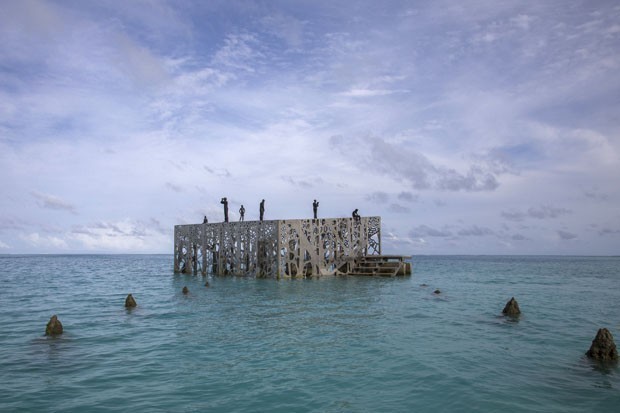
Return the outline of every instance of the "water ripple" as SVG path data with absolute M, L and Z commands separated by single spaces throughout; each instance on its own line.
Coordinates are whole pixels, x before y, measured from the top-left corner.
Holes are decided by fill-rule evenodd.
M 598 327 L 607 325 L 618 333 L 620 260 L 616 258 L 534 257 L 420 257 L 415 260 L 414 277 L 399 279 L 348 277 L 282 281 L 241 278 L 212 278 L 207 289 L 204 277 L 171 274 L 171 256 L 0 256 L 1 314 L 4 332 L 0 339 L 0 411 L 270 411 L 374 412 L 379 411 L 613 411 L 620 402 L 618 366 L 601 366 L 583 357 Z M 515 295 L 524 314 L 516 321 L 500 316 L 504 303 Z M 54 339 L 43 334 L 50 315 L 58 313 L 66 333 Z M 127 293 L 133 293 L 139 307 L 127 311 L 123 305 Z M 189 286 L 190 295 L 181 294 L 182 286 Z

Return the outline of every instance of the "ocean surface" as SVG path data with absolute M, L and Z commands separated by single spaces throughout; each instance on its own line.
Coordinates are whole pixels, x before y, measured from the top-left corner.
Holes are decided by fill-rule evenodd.
M 61 255 L 55 256 L 0 256 L 0 412 L 411 412 L 466 411 L 483 412 L 620 412 L 620 370 L 618 365 L 601 365 L 584 357 L 598 329 L 607 326 L 620 346 L 620 257 L 413 256 L 413 276 L 398 278 L 327 277 L 318 279 L 281 280 L 222 277 L 206 278 L 172 273 L 173 255 Z M 524 313 L 517 321 L 501 317 L 501 310 L 513 295 Z M 44 335 L 46 323 L 54 313 L 62 321 L 65 333 L 55 339 Z M 127 311 L 123 304 L 128 292 L 134 295 L 139 307 Z M 186 296 L 181 291 L 185 285 L 191 292 Z

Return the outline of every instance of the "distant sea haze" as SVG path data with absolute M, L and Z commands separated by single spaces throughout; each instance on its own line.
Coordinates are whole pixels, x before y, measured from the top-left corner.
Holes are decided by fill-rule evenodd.
M 52 256 L 0 256 L 0 320 L 4 330 L 0 337 L 0 411 L 74 412 L 97 411 L 148 411 L 391 412 L 484 411 L 613 412 L 620 406 L 620 372 L 617 365 L 597 364 L 584 357 L 598 329 L 605 326 L 620 340 L 620 257 L 422 256 L 413 258 L 413 276 L 400 278 L 332 277 L 287 280 L 173 275 L 173 255 L 126 255 Z M 56 313 L 65 330 L 59 337 L 45 337 L 46 322 Z M 523 313 L 517 320 L 501 316 L 504 305 L 514 295 Z M 130 292 L 138 306 L 128 310 L 123 305 Z

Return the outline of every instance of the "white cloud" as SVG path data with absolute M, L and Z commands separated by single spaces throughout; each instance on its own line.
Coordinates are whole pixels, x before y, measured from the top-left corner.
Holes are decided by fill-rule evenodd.
M 388 209 L 391 212 L 402 214 L 405 214 L 411 212 L 411 209 L 408 207 L 400 205 L 401 204 L 391 203 Z
M 345 138 L 341 136 L 335 136 L 330 139 L 330 145 L 338 149 L 342 155 L 355 153 L 353 160 L 359 168 L 366 170 L 375 170 L 381 173 L 392 177 L 396 180 L 401 180 L 418 190 L 427 190 L 432 189 L 450 191 L 494 191 L 499 185 L 497 178 L 498 172 L 482 164 L 470 164 L 464 173 L 453 168 L 434 164 L 423 154 L 416 151 L 407 149 L 405 145 L 399 145 L 393 144 L 384 139 L 371 137 L 361 139 L 357 138 Z
M 501 216 L 507 220 L 516 221 L 521 221 L 527 218 L 540 219 L 538 220 L 553 219 L 571 213 L 572 211 L 566 208 L 547 205 L 543 204 L 543 205 L 531 207 L 524 211 L 520 211 L 510 210 L 501 212 Z
M 463 236 L 483 236 L 494 235 L 495 233 L 494 231 L 489 228 L 485 227 L 481 227 L 477 225 L 472 225 L 471 227 L 465 228 L 462 229 L 457 232 L 458 235 Z
M 127 75 L 129 77 L 142 88 L 150 88 L 169 82 L 169 77 L 165 65 L 165 61 L 151 52 L 148 48 L 140 45 L 123 33 L 120 33 L 115 36 L 114 43 L 117 45 L 118 61 L 122 63 L 123 69 Z
M 274 14 L 265 16 L 260 20 L 267 32 L 271 33 L 285 41 L 288 47 L 297 49 L 303 46 L 304 38 L 305 22 L 302 21 L 290 15 L 286 15 L 282 13 L 276 13 Z
M 112 222 L 102 221 L 94 224 L 74 227 L 66 236 L 71 240 L 87 250 L 94 251 L 108 251 L 132 253 L 133 252 L 145 252 L 154 251 L 161 252 L 165 251 L 162 247 L 171 244 L 172 229 L 163 227 L 159 221 L 152 219 L 145 221 L 125 219 L 125 220 Z
M 223 45 L 215 54 L 213 58 L 213 64 L 217 66 L 223 67 L 229 70 L 240 70 L 246 72 L 254 72 L 258 63 L 264 56 L 258 49 L 258 39 L 252 34 L 243 33 L 239 34 L 229 34 L 226 38 Z
M 383 204 L 387 203 L 389 199 L 389 195 L 386 193 L 381 191 L 377 191 L 370 194 L 366 195 L 365 200 L 369 201 L 374 203 Z
M 180 185 L 174 184 L 170 182 L 166 182 L 165 185 L 166 188 L 174 192 L 180 193 L 184 191 L 183 187 Z
M 381 215 L 388 248 L 431 252 L 568 253 L 579 244 L 593 253 L 618 251 L 620 237 L 615 228 L 620 191 L 615 183 L 620 172 L 620 142 L 616 118 L 619 91 L 617 47 L 619 8 L 593 2 L 568 8 L 553 2 L 444 2 L 416 8 L 395 4 L 378 14 L 361 4 L 351 20 L 349 5 L 317 1 L 302 8 L 279 5 L 195 4 L 182 7 L 166 2 L 149 3 L 149 14 L 142 3 L 55 3 L 26 1 L 6 3 L 0 18 L 0 178 L 5 195 L 0 206 L 0 232 L 11 241 L 11 251 L 169 251 L 173 224 L 221 219 L 220 197 L 228 196 L 233 213 L 243 202 L 248 220 L 257 217 L 258 201 L 266 197 L 269 217 L 297 218 L 309 215 L 313 198 L 321 201 L 321 216 L 348 216 L 354 207 L 366 214 Z M 196 16 L 210 16 L 209 24 L 196 24 Z M 154 216 L 160 227 L 148 224 Z
M 66 241 L 60 237 L 40 235 L 39 233 L 34 232 L 22 236 L 21 239 L 25 241 L 33 247 L 39 248 L 44 251 L 48 251 L 57 249 L 60 250 L 64 250 L 68 249 L 68 245 Z
M 530 28 L 530 24 L 534 21 L 536 20 L 536 18 L 528 15 L 526 14 L 520 14 L 516 16 L 511 18 L 510 17 L 510 21 L 519 28 L 523 30 L 527 30 Z
M 59 197 L 53 195 L 40 193 L 36 191 L 32 191 L 31 195 L 37 199 L 38 205 L 42 208 L 54 210 L 62 210 L 70 212 L 76 214 L 76 207 L 70 203 L 64 200 Z
M 418 200 L 419 199 L 419 195 L 415 195 L 410 192 L 406 191 L 402 191 L 397 196 L 399 200 L 410 202 L 414 202 Z
M 383 96 L 401 92 L 397 90 L 377 89 L 363 89 L 355 88 L 341 93 L 342 96 L 353 97 L 366 97 Z
M 441 229 L 432 228 L 426 225 L 420 225 L 410 230 L 410 236 L 414 238 L 435 237 L 452 237 L 453 233 L 449 230 L 445 228 Z
M 558 230 L 557 233 L 559 237 L 563 240 L 570 240 L 574 239 L 578 237 L 576 234 L 566 231 L 562 230 Z

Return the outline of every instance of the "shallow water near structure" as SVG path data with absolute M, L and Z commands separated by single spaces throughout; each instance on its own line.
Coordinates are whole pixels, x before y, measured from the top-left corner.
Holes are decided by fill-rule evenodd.
M 620 341 L 620 257 L 492 257 L 430 256 L 414 257 L 412 277 L 394 278 L 327 277 L 318 279 L 282 280 L 218 277 L 207 279 L 189 275 L 172 275 L 172 255 L 93 255 L 89 256 L 0 256 L 0 411 L 217 411 L 334 412 L 418 411 L 615 411 L 620 404 L 620 368 L 616 365 L 600 365 L 583 357 L 599 327 L 607 327 Z M 44 336 L 46 322 L 57 313 L 66 333 L 55 338 Z M 517 320 L 501 317 L 501 310 L 513 295 L 524 313 Z M 125 310 L 123 301 L 131 292 L 139 307 Z M 183 285 L 189 287 L 189 295 L 182 294 Z

